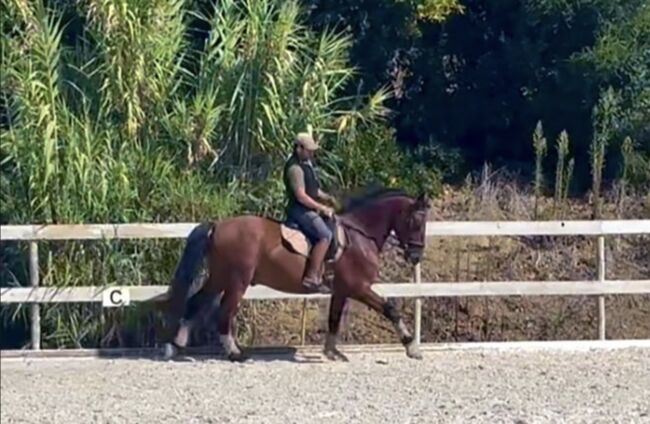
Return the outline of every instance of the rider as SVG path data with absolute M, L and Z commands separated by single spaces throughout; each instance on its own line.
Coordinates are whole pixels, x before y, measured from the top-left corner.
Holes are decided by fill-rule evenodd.
M 308 290 L 326 293 L 330 291 L 322 282 L 322 265 L 333 236 L 332 232 L 320 214 L 332 219 L 335 211 L 330 207 L 318 202 L 323 201 L 335 204 L 335 198 L 322 190 L 312 163 L 315 151 L 320 147 L 309 133 L 299 133 L 294 140 L 294 146 L 293 153 L 286 163 L 284 169 L 284 180 L 288 196 L 287 215 L 289 221 L 293 221 L 309 238 L 313 245 L 302 283 Z

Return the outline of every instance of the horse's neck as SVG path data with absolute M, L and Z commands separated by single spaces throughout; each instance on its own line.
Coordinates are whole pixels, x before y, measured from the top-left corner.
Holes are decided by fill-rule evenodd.
M 344 221 L 351 227 L 359 231 L 366 237 L 374 240 L 378 250 L 381 251 L 390 234 L 392 227 L 394 208 L 385 207 L 393 205 L 372 204 L 346 214 L 342 215 Z M 390 202 L 389 199 L 384 202 Z

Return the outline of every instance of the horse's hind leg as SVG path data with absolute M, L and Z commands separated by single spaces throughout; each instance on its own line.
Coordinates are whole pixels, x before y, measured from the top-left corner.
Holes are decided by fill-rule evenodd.
M 209 316 L 215 311 L 219 304 L 220 294 L 206 286 L 205 286 L 187 300 L 187 304 L 184 316 L 179 321 L 175 335 L 172 343 L 165 344 L 165 358 L 170 359 L 176 355 L 178 348 L 182 349 L 187 346 L 192 330 L 198 325 L 204 324 Z
M 407 356 L 416 359 L 423 359 L 418 345 L 406 327 L 399 313 L 392 302 L 384 299 L 368 286 L 351 297 L 365 304 L 376 311 L 380 313 L 392 323 L 402 343 L 406 349 Z
M 225 352 L 227 358 L 232 361 L 240 362 L 246 360 L 247 356 L 243 353 L 237 345 L 235 338 L 232 333 L 233 320 L 239 308 L 240 301 L 242 300 L 245 290 L 245 286 L 238 284 L 233 284 L 227 288 L 223 295 L 219 309 L 219 316 L 217 325 L 220 341 Z
M 218 309 L 221 297 L 221 293 L 205 287 L 194 296 L 188 300 L 188 308 L 187 315 L 183 318 L 186 325 L 188 337 L 192 330 L 205 324 L 212 313 Z

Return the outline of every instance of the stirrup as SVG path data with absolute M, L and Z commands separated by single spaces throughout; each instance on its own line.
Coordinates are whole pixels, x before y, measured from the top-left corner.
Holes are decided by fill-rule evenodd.
M 323 272 L 322 280 L 323 284 L 329 287 L 332 287 L 334 281 L 335 275 L 335 271 L 333 268 L 329 267 Z
M 311 292 L 317 293 L 330 294 L 332 290 L 328 286 L 323 283 L 323 281 L 319 282 L 314 279 L 306 277 L 302 280 L 302 285 L 306 288 Z

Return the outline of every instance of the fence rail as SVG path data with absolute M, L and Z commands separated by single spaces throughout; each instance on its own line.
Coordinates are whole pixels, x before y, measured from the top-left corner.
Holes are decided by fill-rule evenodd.
M 650 280 L 610 280 L 596 284 L 592 281 L 505 281 L 483 282 L 425 282 L 418 284 L 394 283 L 380 283 L 372 286 L 382 296 L 392 298 L 444 297 L 465 296 L 511 296 L 588 295 L 637 294 L 650 293 Z M 59 288 L 47 287 L 25 288 L 0 288 L 2 303 L 83 303 L 102 302 L 103 293 L 111 288 L 129 292 L 130 302 L 148 302 L 167 292 L 168 286 L 153 285 L 151 286 L 113 286 L 109 287 L 93 286 Z M 263 286 L 256 286 L 248 289 L 244 296 L 247 300 L 311 299 L 328 298 L 326 294 L 295 294 L 282 292 Z
M 468 236 L 525 236 L 544 235 L 567 236 L 572 235 L 597 236 L 633 234 L 650 234 L 650 220 L 572 220 L 568 221 L 431 221 L 427 223 L 426 233 L 427 237 Z M 198 223 L 162 223 L 158 224 L 133 223 L 129 224 L 91 224 L 69 225 L 14 225 L 0 226 L 0 241 L 16 240 L 28 241 L 49 240 L 91 240 L 116 239 L 185 238 Z
M 427 237 L 518 236 L 597 236 L 597 279 L 590 281 L 509 281 L 487 282 L 422 282 L 420 266 L 415 266 L 412 284 L 392 283 L 375 285 L 377 292 L 386 297 L 415 298 L 415 337 L 419 343 L 421 332 L 421 297 L 473 296 L 592 295 L 599 295 L 599 321 L 598 332 L 600 340 L 606 338 L 606 323 L 604 295 L 615 294 L 650 294 L 650 280 L 606 280 L 604 237 L 609 235 L 650 234 L 650 220 L 611 220 L 589 221 L 575 220 L 571 221 L 447 221 L 427 222 Z M 107 287 L 77 287 L 67 288 L 39 287 L 38 260 L 38 241 L 51 240 L 87 240 L 185 238 L 198 223 L 173 223 L 155 224 L 134 223 L 130 224 L 42 225 L 16 225 L 0 226 L 0 241 L 24 241 L 30 244 L 30 287 L 2 288 L 0 292 L 0 303 L 29 303 L 31 310 L 32 349 L 40 350 L 40 303 L 89 302 L 100 302 Z M 327 297 L 320 294 L 294 294 L 279 292 L 262 285 L 248 289 L 245 299 L 306 299 Z M 145 302 L 167 291 L 167 286 L 121 286 L 128 292 L 131 302 Z

